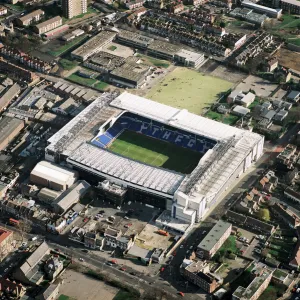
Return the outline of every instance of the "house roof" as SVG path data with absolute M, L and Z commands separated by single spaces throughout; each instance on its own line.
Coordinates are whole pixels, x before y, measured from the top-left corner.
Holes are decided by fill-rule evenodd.
M 300 96 L 300 92 L 298 91 L 292 91 L 288 94 L 287 98 L 290 99 L 294 99 Z
M 1 244 L 1 243 L 11 235 L 13 234 L 13 232 L 8 230 L 1 227 L 0 228 L 0 246 Z

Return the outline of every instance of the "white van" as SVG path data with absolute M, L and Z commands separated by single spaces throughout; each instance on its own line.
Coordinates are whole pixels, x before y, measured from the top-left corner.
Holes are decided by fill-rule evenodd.
M 33 241 L 37 240 L 37 239 L 36 235 L 34 238 L 33 236 L 31 240 Z

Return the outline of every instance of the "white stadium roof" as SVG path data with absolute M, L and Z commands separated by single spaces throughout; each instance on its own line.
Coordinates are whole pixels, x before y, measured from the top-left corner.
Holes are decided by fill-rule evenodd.
M 125 92 L 124 92 L 112 101 L 111 105 L 137 114 L 160 122 L 165 123 L 177 128 L 181 129 L 200 135 L 205 136 L 218 141 L 227 139 L 235 135 L 240 135 L 246 132 L 244 130 L 234 127 L 191 113 L 186 110 L 182 110 L 172 107 L 141 97 Z
M 87 167 L 100 175 L 106 175 L 125 181 L 134 185 L 142 186 L 144 188 L 168 194 L 173 195 L 183 180 L 185 175 L 164 169 L 150 166 L 118 155 L 111 152 L 87 143 L 84 143 L 71 154 L 67 160 L 68 162 L 72 162 L 73 165 L 78 165 L 83 168 Z

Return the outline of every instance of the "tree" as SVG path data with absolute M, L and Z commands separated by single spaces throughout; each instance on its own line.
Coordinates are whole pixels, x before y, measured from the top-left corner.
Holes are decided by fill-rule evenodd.
M 267 208 L 263 208 L 261 209 L 257 212 L 257 214 L 258 218 L 264 221 L 270 221 L 270 213 L 268 209 Z
M 220 27 L 223 28 L 227 27 L 226 26 L 226 23 L 223 21 L 220 22 Z

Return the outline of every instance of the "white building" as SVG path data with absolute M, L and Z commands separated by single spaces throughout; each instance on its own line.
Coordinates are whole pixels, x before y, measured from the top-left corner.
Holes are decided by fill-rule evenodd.
M 282 14 L 282 9 L 278 9 L 270 8 L 265 6 L 259 5 L 250 1 L 246 0 L 245 0 L 241 3 L 243 7 L 246 7 L 254 10 L 254 11 L 262 13 L 268 15 L 269 17 L 276 18 L 280 18 Z
M 78 173 L 69 169 L 67 169 L 53 163 L 46 161 L 40 161 L 35 167 L 32 171 L 30 177 L 31 182 L 41 186 L 47 187 L 51 189 L 60 191 L 61 190 L 66 190 L 71 186 L 77 181 Z

